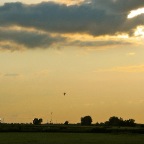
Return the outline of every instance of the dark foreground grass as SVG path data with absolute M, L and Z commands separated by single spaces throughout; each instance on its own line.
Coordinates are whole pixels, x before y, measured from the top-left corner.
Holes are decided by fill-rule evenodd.
M 85 133 L 38 133 L 26 133 L 20 132 L 22 133 L 0 133 L 0 144 L 144 144 L 144 135 L 140 134 L 103 134 Z

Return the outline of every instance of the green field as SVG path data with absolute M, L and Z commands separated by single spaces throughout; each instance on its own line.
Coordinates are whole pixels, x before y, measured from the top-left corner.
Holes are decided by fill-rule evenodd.
M 0 144 L 113 144 L 144 144 L 144 135 L 140 134 L 101 134 L 83 133 L 38 133 L 40 132 L 34 133 L 26 133 L 28 132 L 22 133 L 24 132 L 18 133 L 13 133 L 7 132 L 9 133 L 0 133 Z

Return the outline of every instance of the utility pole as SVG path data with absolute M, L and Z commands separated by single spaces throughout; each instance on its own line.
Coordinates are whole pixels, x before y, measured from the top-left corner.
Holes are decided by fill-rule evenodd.
M 50 123 L 52 124 L 52 118 L 53 112 L 51 112 L 51 119 Z

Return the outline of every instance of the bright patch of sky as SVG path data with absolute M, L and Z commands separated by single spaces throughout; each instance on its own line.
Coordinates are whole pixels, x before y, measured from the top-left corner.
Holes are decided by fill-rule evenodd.
M 52 2 L 55 2 L 62 3 L 70 5 L 77 4 L 84 1 L 85 0 L 18 0 L 20 1 L 16 0 L 1 0 L 0 3 L 0 5 L 3 5 L 4 3 L 11 2 L 21 2 L 27 4 L 35 4 L 43 2 L 50 2 L 48 1 Z
M 136 10 L 132 10 L 128 16 L 128 18 L 132 18 L 142 14 L 144 14 L 144 8 L 140 8 Z

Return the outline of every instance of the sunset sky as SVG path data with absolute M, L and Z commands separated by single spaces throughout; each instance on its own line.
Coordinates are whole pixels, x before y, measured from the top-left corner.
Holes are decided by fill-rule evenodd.
M 144 0 L 55 0 L 51 1 L 31 0 L 5 0 L 1 0 L 0 3 L 0 118 L 6 122 L 10 123 L 21 122 L 28 123 L 32 122 L 33 118 L 43 118 L 44 123 L 51 121 L 51 113 L 53 123 L 63 123 L 67 120 L 71 123 L 78 123 L 83 116 L 89 115 L 93 118 L 93 123 L 106 121 L 112 116 L 117 116 L 126 119 L 133 118 L 138 123 L 144 123 Z M 65 96 L 62 94 L 66 92 Z

